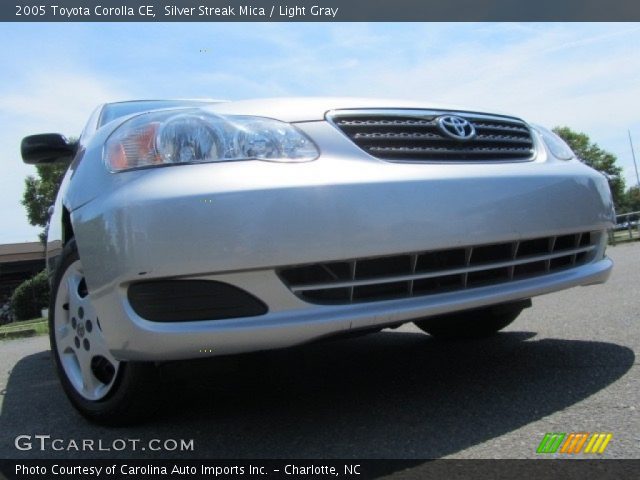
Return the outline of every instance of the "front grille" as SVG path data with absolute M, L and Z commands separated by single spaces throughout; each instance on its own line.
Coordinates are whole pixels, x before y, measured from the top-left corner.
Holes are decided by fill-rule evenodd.
M 519 119 L 508 117 L 459 112 L 413 110 L 387 111 L 350 110 L 328 113 L 328 119 L 364 151 L 377 158 L 390 161 L 466 162 L 499 161 L 518 161 L 531 160 L 534 155 L 534 145 L 531 133 L 527 125 Z M 470 122 L 476 133 L 472 138 L 465 140 L 454 139 L 438 125 L 438 119 L 452 114 Z
M 504 283 L 549 274 L 583 265 L 593 259 L 599 239 L 598 232 L 583 232 L 571 234 L 492 244 L 380 257 L 362 258 L 283 268 L 278 273 L 288 288 L 301 299 L 315 304 L 343 304 L 430 295 Z

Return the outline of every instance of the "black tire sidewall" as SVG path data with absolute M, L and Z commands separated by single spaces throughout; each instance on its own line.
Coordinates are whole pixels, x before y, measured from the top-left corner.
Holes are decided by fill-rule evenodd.
M 507 310 L 490 306 L 480 309 L 453 313 L 414 321 L 415 324 L 422 330 L 435 337 L 451 339 L 468 339 L 488 337 L 498 332 L 513 322 L 524 309 L 519 307 Z

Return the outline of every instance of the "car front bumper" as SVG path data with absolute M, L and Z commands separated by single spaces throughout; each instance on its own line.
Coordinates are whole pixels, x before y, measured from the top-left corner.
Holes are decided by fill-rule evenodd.
M 253 161 L 181 166 L 121 173 L 117 187 L 72 212 L 72 220 L 89 288 L 110 350 L 118 359 L 159 361 L 244 352 L 295 345 L 334 334 L 407 321 L 417 318 L 526 298 L 566 288 L 606 281 L 613 263 L 604 256 L 605 231 L 612 226 L 613 210 L 606 178 L 576 161 L 560 162 L 539 154 L 535 161 L 519 163 L 449 164 L 415 164 L 382 162 L 365 156 L 323 121 L 301 125 L 320 145 L 323 156 L 310 163 L 290 164 Z M 547 275 L 501 284 L 427 296 L 344 305 L 312 305 L 296 297 L 277 276 L 277 269 L 292 265 L 480 245 L 583 231 L 600 232 L 598 251 L 587 265 Z M 134 281 L 170 278 L 209 279 L 230 283 L 254 295 L 268 306 L 268 313 L 258 317 L 166 323 L 152 322 L 137 316 L 127 299 L 127 287 Z

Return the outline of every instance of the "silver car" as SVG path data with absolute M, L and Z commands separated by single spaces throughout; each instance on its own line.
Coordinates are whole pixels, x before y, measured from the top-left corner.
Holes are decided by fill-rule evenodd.
M 47 259 L 52 285 L 50 320 L 51 347 L 61 382 L 72 404 L 91 421 L 118 425 L 141 419 L 156 402 L 150 401 L 159 362 L 290 347 L 322 338 L 394 327 L 410 321 L 435 337 L 482 337 L 496 332 L 512 322 L 533 297 L 571 287 L 605 282 L 613 265 L 605 255 L 606 231 L 614 225 L 613 205 L 606 177 L 579 162 L 567 145 L 552 132 L 511 116 L 450 109 L 432 104 L 344 98 L 295 98 L 226 102 L 202 101 L 137 101 L 105 104 L 95 110 L 77 144 L 53 133 L 24 138 L 21 151 L 27 164 L 72 160 L 53 209 L 48 234 Z

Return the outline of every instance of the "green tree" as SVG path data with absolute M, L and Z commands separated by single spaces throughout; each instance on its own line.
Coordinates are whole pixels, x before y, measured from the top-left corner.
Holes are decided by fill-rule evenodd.
M 25 188 L 21 202 L 26 208 L 28 220 L 31 225 L 43 227 L 43 232 L 39 235 L 42 242 L 46 240 L 46 228 L 49 218 L 48 208 L 55 202 L 56 195 L 69 164 L 67 163 L 50 164 L 36 165 L 37 172 L 37 176 L 29 175 L 25 180 Z
M 564 126 L 562 127 L 556 127 L 552 130 L 558 135 L 564 139 L 574 152 L 579 160 L 606 175 L 608 179 L 614 202 L 617 210 L 620 210 L 626 202 L 625 193 L 625 185 L 622 168 L 616 164 L 617 160 L 615 155 L 602 149 L 595 143 L 591 142 L 589 136 L 584 133 L 572 131 L 569 127 Z
M 48 307 L 50 291 L 46 269 L 20 284 L 15 290 L 11 298 L 11 305 L 15 316 L 17 320 L 25 320 L 40 317 L 42 309 Z
M 629 212 L 633 212 L 640 211 L 640 186 L 634 186 L 629 189 L 626 193 L 626 199 L 625 210 L 620 212 L 622 213 Z

